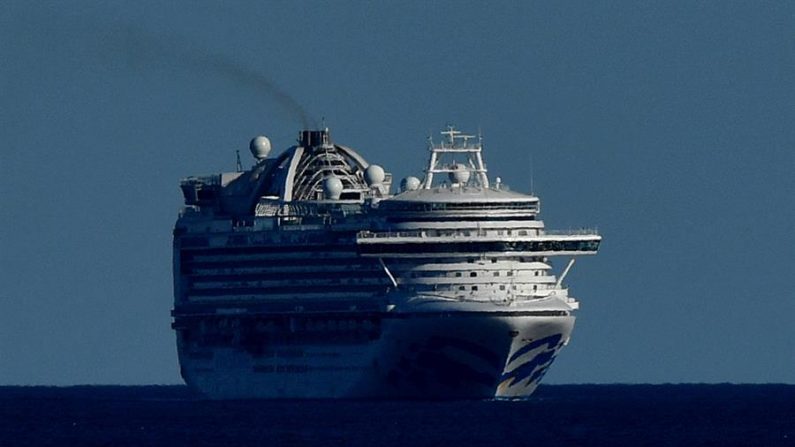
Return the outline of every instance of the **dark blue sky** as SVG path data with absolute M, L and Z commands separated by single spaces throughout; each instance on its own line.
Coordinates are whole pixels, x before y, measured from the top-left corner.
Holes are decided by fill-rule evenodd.
M 793 3 L 739 2 L 363 2 L 179 3 L 143 2 L 19 2 L 0 7 L 0 384 L 179 383 L 171 310 L 171 229 L 181 202 L 177 181 L 184 176 L 233 169 L 236 148 L 248 163 L 247 140 L 266 133 L 280 150 L 291 144 L 305 114 L 313 124 L 324 117 L 335 141 L 357 148 L 369 161 L 384 165 L 396 178 L 419 173 L 426 161 L 425 139 L 449 122 L 472 131 L 483 130 L 489 171 L 517 190 L 528 191 L 532 180 L 550 228 L 596 226 L 605 237 L 600 255 L 579 261 L 567 280 L 582 306 L 572 341 L 547 376 L 546 382 L 795 382 L 795 292 L 795 7 Z

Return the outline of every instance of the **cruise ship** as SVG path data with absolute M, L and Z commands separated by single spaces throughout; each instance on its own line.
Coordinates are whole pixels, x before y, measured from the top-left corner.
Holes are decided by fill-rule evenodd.
M 382 398 L 387 399 L 513 399 L 529 397 L 571 335 L 578 303 L 563 283 L 577 256 L 596 254 L 602 238 L 594 230 L 548 231 L 538 217 L 541 201 L 535 196 L 511 191 L 497 176 L 491 181 L 484 161 L 482 139 L 448 127 L 437 144 L 430 138 L 424 178 L 405 177 L 393 194 L 392 175 L 376 164 L 371 164 L 354 149 L 333 143 L 328 129 L 300 131 L 295 145 L 272 157 L 270 140 L 260 135 L 249 144 L 256 162 L 251 169 L 224 173 L 183 179 L 180 184 L 185 200 L 174 229 L 173 248 L 174 293 L 173 324 L 176 334 L 181 376 L 189 386 L 210 399 Z M 562 270 L 556 275 L 550 262 L 560 256 Z

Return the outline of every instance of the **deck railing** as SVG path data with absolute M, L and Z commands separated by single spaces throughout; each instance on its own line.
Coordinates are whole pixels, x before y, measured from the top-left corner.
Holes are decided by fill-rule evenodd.
M 379 232 L 367 231 L 362 231 L 357 234 L 357 238 L 364 239 L 403 238 L 423 238 L 450 237 L 457 238 L 508 237 L 533 237 L 556 236 L 598 236 L 598 232 L 594 229 L 561 230 L 543 231 L 536 233 L 536 230 L 484 230 L 421 230 L 399 231 L 383 231 Z

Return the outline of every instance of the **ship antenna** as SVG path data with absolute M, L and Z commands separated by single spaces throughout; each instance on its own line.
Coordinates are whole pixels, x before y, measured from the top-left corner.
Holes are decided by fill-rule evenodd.
M 530 194 L 535 196 L 534 191 L 534 168 L 533 155 L 531 151 L 529 155 L 530 159 Z
M 240 156 L 240 151 L 238 150 L 236 150 L 236 166 L 237 172 L 243 172 L 243 168 Z

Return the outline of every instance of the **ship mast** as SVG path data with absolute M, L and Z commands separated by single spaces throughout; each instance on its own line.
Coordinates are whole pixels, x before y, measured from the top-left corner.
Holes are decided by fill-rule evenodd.
M 428 190 L 432 187 L 434 174 L 443 173 L 454 173 L 460 170 L 462 166 L 455 163 L 446 163 L 442 160 L 446 155 L 451 158 L 458 154 L 465 154 L 467 161 L 465 169 L 475 174 L 475 183 L 483 188 L 489 188 L 489 182 L 482 156 L 482 137 L 478 135 L 477 144 L 471 145 L 469 140 L 474 139 L 475 135 L 465 135 L 458 131 L 452 126 L 448 125 L 447 130 L 440 132 L 445 138 L 437 147 L 429 137 L 429 151 L 431 152 L 423 187 Z

